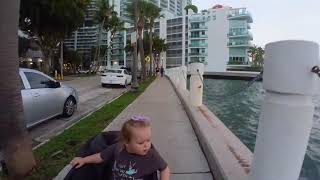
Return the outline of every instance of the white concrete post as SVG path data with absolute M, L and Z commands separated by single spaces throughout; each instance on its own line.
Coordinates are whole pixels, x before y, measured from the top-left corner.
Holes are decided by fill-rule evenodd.
M 318 79 L 317 75 L 311 72 L 312 67 L 319 64 L 319 47 L 316 43 L 305 41 L 280 41 L 272 43 L 266 45 L 265 53 L 266 51 L 263 79 L 263 86 L 266 91 L 266 95 L 262 107 L 253 161 L 251 171 L 249 176 L 249 180 L 298 180 L 308 142 L 313 120 L 314 106 L 312 102 L 312 96 L 315 92 Z
M 180 73 L 181 79 L 181 88 L 184 90 L 188 89 L 187 88 L 187 67 L 186 66 L 182 66 L 180 72 L 181 70 L 181 75 Z
M 190 71 L 191 75 L 190 80 L 190 101 L 192 105 L 196 106 L 200 106 L 202 105 L 203 89 L 203 82 L 202 84 L 204 69 L 204 64 L 202 63 L 192 63 L 188 66 L 190 66 Z

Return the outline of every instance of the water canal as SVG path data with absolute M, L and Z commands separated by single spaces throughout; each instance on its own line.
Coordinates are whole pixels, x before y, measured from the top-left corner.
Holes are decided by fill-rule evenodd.
M 255 82 L 251 87 L 239 94 L 236 94 L 239 89 L 243 89 L 249 81 L 233 80 L 205 79 L 204 98 L 204 102 L 210 110 L 216 114 L 219 118 L 235 135 L 239 137 L 244 144 L 253 152 L 261 107 L 264 95 L 264 91 L 262 88 L 262 82 Z M 316 107 L 314 117 L 314 121 L 309 143 L 300 176 L 300 180 L 316 180 L 320 179 L 320 96 L 318 96 L 313 98 Z

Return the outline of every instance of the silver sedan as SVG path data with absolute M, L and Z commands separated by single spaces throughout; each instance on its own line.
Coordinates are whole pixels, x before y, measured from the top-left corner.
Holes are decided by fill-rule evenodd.
M 21 80 L 21 93 L 23 102 L 24 114 L 25 119 L 27 127 L 31 127 L 56 116 L 61 115 L 68 117 L 72 116 L 75 111 L 77 107 L 78 101 L 78 95 L 77 91 L 73 88 L 62 84 L 56 81 L 50 77 L 43 73 L 35 70 L 19 68 L 19 73 Z

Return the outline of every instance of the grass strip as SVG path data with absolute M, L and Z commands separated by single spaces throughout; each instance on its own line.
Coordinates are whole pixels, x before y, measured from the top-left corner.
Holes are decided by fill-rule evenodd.
M 83 119 L 73 126 L 61 134 L 57 136 L 52 139 L 47 143 L 34 151 L 34 154 L 37 161 L 37 165 L 34 171 L 31 176 L 25 179 L 32 180 L 45 180 L 54 178 L 59 172 L 62 168 L 70 162 L 77 152 L 82 144 L 86 142 L 90 138 L 98 134 L 116 117 L 130 104 L 150 85 L 154 78 L 151 78 L 140 84 L 139 91 L 137 92 L 127 92 L 114 101 L 104 106 L 100 109 L 89 116 Z

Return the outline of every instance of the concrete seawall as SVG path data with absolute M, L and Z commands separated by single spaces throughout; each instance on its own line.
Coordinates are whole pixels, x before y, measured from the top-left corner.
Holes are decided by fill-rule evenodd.
M 168 77 L 170 81 L 181 101 L 190 120 L 202 148 L 209 164 L 209 166 L 216 180 L 247 180 L 253 155 L 251 151 L 218 119 L 207 107 L 203 105 L 199 107 L 192 106 L 189 99 L 189 91 L 175 86 L 172 80 Z
M 261 72 L 257 72 L 239 71 L 228 71 L 226 72 L 204 72 L 203 77 L 210 79 L 223 79 L 240 80 L 251 80 L 257 76 Z

